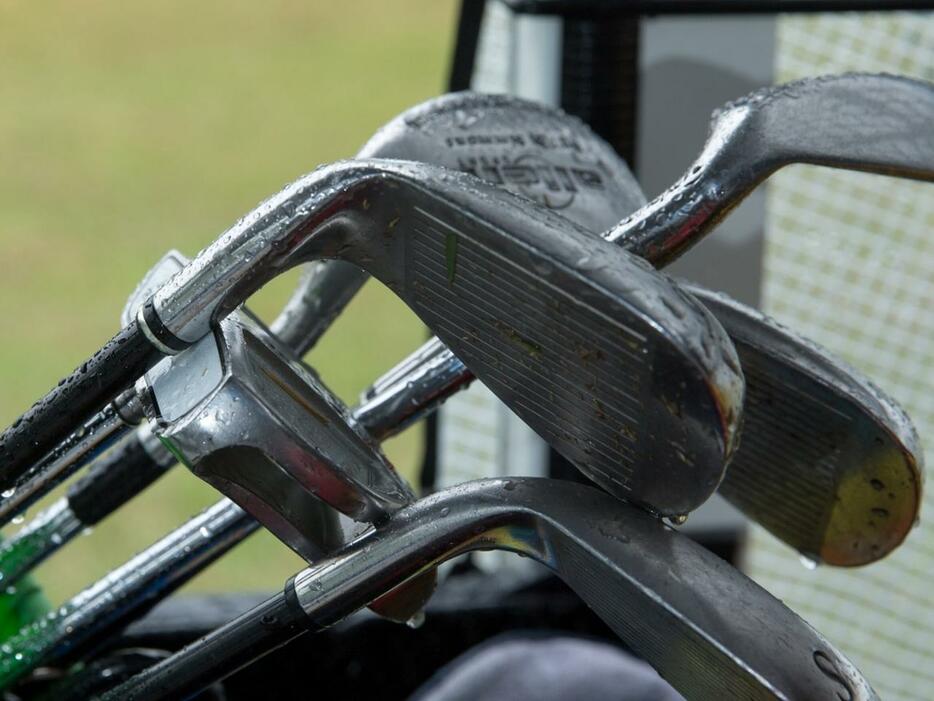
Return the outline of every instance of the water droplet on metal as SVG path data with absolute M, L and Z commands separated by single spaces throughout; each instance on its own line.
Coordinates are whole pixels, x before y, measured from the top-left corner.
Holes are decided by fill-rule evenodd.
M 424 611 L 419 611 L 406 621 L 406 626 L 414 630 L 420 628 L 424 623 L 426 617 Z

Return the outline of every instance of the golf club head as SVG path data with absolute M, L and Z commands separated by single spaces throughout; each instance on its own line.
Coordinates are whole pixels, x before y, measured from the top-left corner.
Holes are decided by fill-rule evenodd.
M 508 96 L 461 92 L 430 99 L 402 113 L 379 130 L 358 153 L 357 158 L 394 158 L 423 162 L 466 172 L 540 204 L 593 231 L 603 231 L 644 203 L 633 177 L 608 144 L 597 138 L 585 123 L 561 111 L 530 101 Z M 294 293 L 270 328 L 277 337 L 300 356 L 306 354 L 367 279 L 366 272 L 345 262 L 329 260 L 308 263 Z
M 245 308 L 223 320 L 216 331 L 179 355 L 164 360 L 144 377 L 150 406 L 150 417 L 160 437 L 194 473 L 235 501 L 302 557 L 311 562 L 338 546 L 355 527 L 339 521 L 338 512 L 361 523 L 382 522 L 391 512 L 415 499 L 410 487 L 398 475 L 368 434 L 357 427 L 347 409 L 320 381 L 310 369 L 292 356 Z M 421 609 L 434 590 L 435 574 L 429 574 L 372 604 L 373 611 L 396 621 L 407 621 Z M 132 318 L 149 296 L 189 262 L 185 256 L 174 250 L 167 253 L 145 276 L 125 305 L 122 316 Z
M 743 390 L 741 371 L 727 336 L 708 312 L 645 263 L 549 211 L 471 176 L 423 164 L 395 161 L 355 161 L 322 168 L 275 195 L 218 239 L 148 301 L 151 334 L 171 335 L 173 344 L 197 339 L 259 287 L 284 269 L 309 260 L 336 257 L 359 265 L 387 285 L 411 307 L 495 394 L 586 474 L 613 493 L 667 515 L 682 515 L 702 503 L 715 489 L 733 449 Z
M 728 332 L 739 353 L 747 384 L 742 442 L 719 489 L 724 496 L 782 540 L 812 559 L 834 565 L 860 565 L 880 559 L 901 544 L 916 521 L 921 501 L 923 481 L 923 455 L 917 433 L 903 410 L 855 369 L 833 357 L 823 349 L 762 314 L 723 295 L 692 285 L 684 287 L 713 312 Z
M 181 354 L 163 361 L 145 376 L 145 393 L 150 399 L 148 412 L 154 431 L 181 462 L 187 465 L 196 475 L 239 504 L 304 559 L 312 561 L 337 547 L 345 539 L 336 514 L 315 491 L 338 495 L 344 509 L 365 511 L 360 502 L 349 499 L 347 490 L 337 488 L 331 472 L 343 468 L 346 448 L 336 434 L 322 446 L 310 445 L 304 436 L 331 432 L 329 416 L 321 412 L 321 400 L 308 399 L 310 389 L 297 394 L 295 378 L 278 370 L 276 360 L 268 358 L 260 341 L 235 318 L 227 318 L 217 331 Z M 359 451 L 349 450 L 354 459 L 359 459 Z
M 861 565 L 884 556 L 901 543 L 916 518 L 920 502 L 922 454 L 914 431 L 905 413 L 854 370 L 758 312 L 726 297 L 693 285 L 686 288 L 716 316 L 741 350 L 741 362 L 756 374 L 746 378 L 750 396 L 746 403 L 744 437 L 721 486 L 721 493 L 775 535 L 810 558 L 836 565 Z M 599 163 L 601 190 L 589 192 L 585 210 L 590 222 L 616 221 L 646 203 L 628 168 L 607 144 L 574 118 L 556 110 L 524 101 L 499 99 L 500 112 L 488 111 L 485 97 L 462 94 L 430 101 L 403 114 L 370 142 L 410 148 L 421 157 L 446 157 L 456 144 L 462 164 L 516 162 L 483 154 L 510 135 L 549 133 L 538 125 L 544 120 L 554 134 L 573 133 L 575 137 L 553 138 L 550 143 L 576 144 L 572 153 L 597 154 L 584 160 Z M 373 436 L 385 438 L 434 410 L 441 401 L 471 380 L 468 369 L 438 342 L 432 340 L 371 386 L 354 414 Z M 458 124 L 488 124 L 480 133 L 459 136 Z M 582 211 L 571 206 L 564 213 L 581 223 Z M 892 485 L 883 495 L 866 491 L 879 484 Z M 864 450 L 864 442 L 876 431 L 876 448 Z M 797 432 L 809 429 L 810 440 L 802 440 Z M 497 132 L 494 118 L 506 125 Z M 877 473 L 886 465 L 884 479 Z
M 342 542 L 334 513 L 324 503 L 359 522 L 378 522 L 415 497 L 406 483 L 400 478 L 367 434 L 352 426 L 348 410 L 307 367 L 294 360 L 245 309 L 224 319 L 217 331 L 177 356 L 165 359 L 144 377 L 156 433 L 197 475 L 240 504 L 303 557 L 312 561 Z M 129 299 L 122 316 L 130 318 L 149 295 L 188 263 L 182 254 L 171 250 L 152 268 Z
M 930 126 L 934 111 L 934 83 L 891 75 L 850 73 L 844 75 L 809 78 L 756 91 L 715 111 L 703 151 L 685 175 L 669 189 L 607 232 L 605 237 L 613 241 L 625 241 L 624 246 L 661 267 L 673 261 L 703 237 L 769 175 L 784 166 L 798 162 L 926 181 L 934 181 L 934 133 Z
M 555 480 L 519 478 L 471 482 L 434 494 L 398 512 L 382 529 L 366 534 L 326 560 L 293 576 L 281 593 L 118 687 L 104 698 L 146 701 L 168 696 L 187 698 L 304 632 L 333 625 L 391 586 L 466 551 L 495 549 L 511 551 L 539 561 L 561 578 L 591 607 L 633 652 L 648 662 L 687 699 L 783 699 L 843 699 L 865 701 L 879 699 L 861 673 L 823 637 L 777 599 L 715 555 L 648 514 L 591 487 Z

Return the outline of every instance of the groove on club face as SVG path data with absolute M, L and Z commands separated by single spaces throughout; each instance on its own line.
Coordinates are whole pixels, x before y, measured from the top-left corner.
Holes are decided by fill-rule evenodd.
M 562 218 L 478 179 L 427 165 L 394 161 L 357 161 L 322 168 L 269 199 L 208 248 L 154 295 L 154 307 L 166 328 L 179 338 L 196 338 L 269 279 L 300 261 L 336 257 L 359 265 L 394 290 L 488 386 L 555 447 L 611 492 L 671 515 L 690 512 L 715 490 L 733 447 L 733 432 L 742 402 L 742 375 L 727 336 L 708 313 L 645 263 Z
M 645 203 L 634 177 L 607 143 L 598 138 L 584 122 L 557 109 L 511 96 L 464 92 L 436 97 L 403 112 L 379 130 L 358 153 L 357 158 L 396 158 L 428 163 L 471 174 L 558 213 L 590 230 L 603 231 Z M 307 265 L 294 293 L 270 329 L 300 357 L 309 351 L 367 279 L 365 271 L 341 261 L 316 261 Z
M 625 241 L 628 249 L 662 267 L 672 262 L 707 234 L 760 183 L 779 168 L 796 162 L 934 182 L 934 131 L 930 128 L 934 107 L 934 83 L 890 75 L 857 73 L 806 79 L 756 91 L 715 111 L 703 151 L 685 175 L 673 186 L 603 235 L 610 241 Z
M 722 295 L 690 285 L 686 288 L 717 316 L 736 344 L 747 382 L 743 436 L 720 490 L 728 499 L 785 542 L 814 559 L 834 565 L 859 565 L 878 560 L 900 544 L 914 525 L 920 505 L 923 479 L 923 457 L 917 433 L 905 413 L 860 373 L 765 316 Z

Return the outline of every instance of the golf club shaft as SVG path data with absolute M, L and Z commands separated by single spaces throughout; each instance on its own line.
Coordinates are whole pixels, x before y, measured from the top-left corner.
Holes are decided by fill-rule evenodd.
M 175 462 L 174 458 L 147 429 L 140 428 L 127 435 L 111 450 L 105 453 L 92 463 L 86 474 L 69 487 L 65 495 L 40 513 L 18 532 L 0 545 L 0 580 L 10 585 L 40 564 L 84 530 L 98 523 L 157 479 Z
M 111 404 L 104 409 L 93 416 L 76 432 L 69 436 L 41 461 L 16 477 L 9 488 L 0 497 L 0 525 L 7 523 L 105 450 L 131 429 L 120 417 Z
M 148 339 L 135 320 L 118 333 L 102 348 L 50 391 L 0 435 L 0 490 L 6 490 L 14 486 L 33 465 L 50 453 L 79 426 L 90 418 L 158 361 L 162 355 Z
M 115 632 L 183 584 L 258 528 L 258 523 L 235 504 L 225 498 L 173 531 L 41 619 L 23 628 L 0 647 L 0 689 L 5 689 L 37 666 L 75 657 Z

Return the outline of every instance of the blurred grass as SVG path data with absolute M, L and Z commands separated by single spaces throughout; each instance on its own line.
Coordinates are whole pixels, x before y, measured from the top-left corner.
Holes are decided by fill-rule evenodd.
M 122 303 L 146 270 L 170 247 L 192 255 L 267 195 L 320 163 L 348 157 L 385 121 L 409 106 L 442 91 L 455 19 L 455 2 L 431 0 L 361 0 L 352 4 L 242 1 L 184 3 L 177 0 L 131 5 L 110 1 L 31 3 L 0 0 L 0 261 L 0 314 L 4 327 L 0 353 L 0 424 L 6 425 L 115 332 Z M 53 602 L 76 591 L 218 498 L 216 493 L 179 468 L 128 506 L 37 572 Z M 394 297 L 372 282 L 309 358 L 331 387 L 349 401 L 377 375 L 415 347 L 423 338 L 419 323 Z M 189 585 L 200 590 L 276 588 L 302 564 L 272 537 L 260 532 Z M 270 320 L 295 280 L 294 274 L 262 291 L 250 306 Z M 409 433 L 386 447 L 392 459 L 404 471 L 418 463 L 419 440 Z

